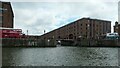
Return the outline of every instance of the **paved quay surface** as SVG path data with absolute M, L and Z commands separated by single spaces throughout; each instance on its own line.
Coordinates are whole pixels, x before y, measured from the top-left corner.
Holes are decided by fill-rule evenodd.
M 100 47 L 102 48 L 98 47 L 100 48 L 94 47 L 73 47 L 65 46 L 61 46 L 61 47 L 39 48 L 3 48 L 3 52 L 1 53 L 3 53 L 2 58 L 3 66 L 118 66 L 118 48 L 106 48 Z

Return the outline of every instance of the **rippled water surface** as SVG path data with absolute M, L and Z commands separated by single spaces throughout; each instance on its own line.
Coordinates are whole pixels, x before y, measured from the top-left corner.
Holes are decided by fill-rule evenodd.
M 2 58 L 3 66 L 97 66 L 95 65 L 100 66 L 117 66 L 118 64 L 118 48 L 100 48 L 94 47 L 96 48 L 90 47 L 67 47 L 69 46 L 65 47 L 61 46 L 62 47 L 40 48 L 3 48 L 3 52 L 1 53 L 3 53 Z

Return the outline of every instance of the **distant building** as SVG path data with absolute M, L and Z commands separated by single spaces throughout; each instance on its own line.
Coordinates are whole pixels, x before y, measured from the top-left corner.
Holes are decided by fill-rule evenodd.
M 116 30 L 119 35 L 120 37 L 120 24 L 117 24 L 115 27 L 116 29 L 115 32 Z
M 0 0 L 0 27 L 13 28 L 14 22 L 14 16 L 11 4 L 9 3 L 11 2 L 1 2 Z
M 117 33 L 118 33 L 118 22 L 116 20 L 114 27 L 114 32 Z
M 114 28 L 114 32 L 118 33 L 120 36 L 120 24 L 117 22 L 115 22 Z
M 68 24 L 59 28 L 49 32 L 45 34 L 41 35 L 41 39 L 53 39 L 53 38 L 57 40 L 58 39 L 71 39 L 86 38 L 97 39 L 98 37 L 107 33 L 110 33 L 111 31 L 111 21 L 102 20 L 96 19 L 87 18 L 84 18 L 80 19 L 71 23 Z
M 118 24 L 118 33 L 120 37 L 120 24 Z

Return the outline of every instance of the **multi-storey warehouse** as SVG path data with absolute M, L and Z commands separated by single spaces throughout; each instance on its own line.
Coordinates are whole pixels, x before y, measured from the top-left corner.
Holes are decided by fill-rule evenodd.
M 14 16 L 11 4 L 9 3 L 11 2 L 1 2 L 0 0 L 0 27 L 13 28 L 14 23 L 13 25 L 14 20 Z
M 45 34 L 41 35 L 41 39 L 57 39 L 55 40 L 60 39 L 70 39 L 85 38 L 89 38 L 93 39 L 100 38 L 98 37 L 107 33 L 110 33 L 111 31 L 111 21 L 102 20 L 96 19 L 87 18 L 83 18 L 81 19 L 80 19 L 71 23 L 68 24 L 59 28 L 49 32 Z

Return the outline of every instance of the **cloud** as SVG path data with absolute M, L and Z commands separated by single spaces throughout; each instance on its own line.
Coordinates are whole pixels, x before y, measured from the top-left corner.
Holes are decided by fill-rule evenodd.
M 23 29 L 23 32 L 26 33 L 26 30 L 29 30 L 29 34 L 35 34 L 39 35 L 43 34 L 44 30 L 46 30 L 48 32 L 57 28 L 66 24 L 71 23 L 71 22 L 81 18 L 84 17 L 88 17 L 102 19 L 108 20 L 112 21 L 112 26 L 113 26 L 115 21 L 118 20 L 117 17 L 118 13 L 117 6 L 118 5 L 117 2 L 107 2 L 99 1 L 97 2 L 92 1 L 88 2 L 12 2 L 12 6 L 15 14 L 15 28 L 19 28 Z

